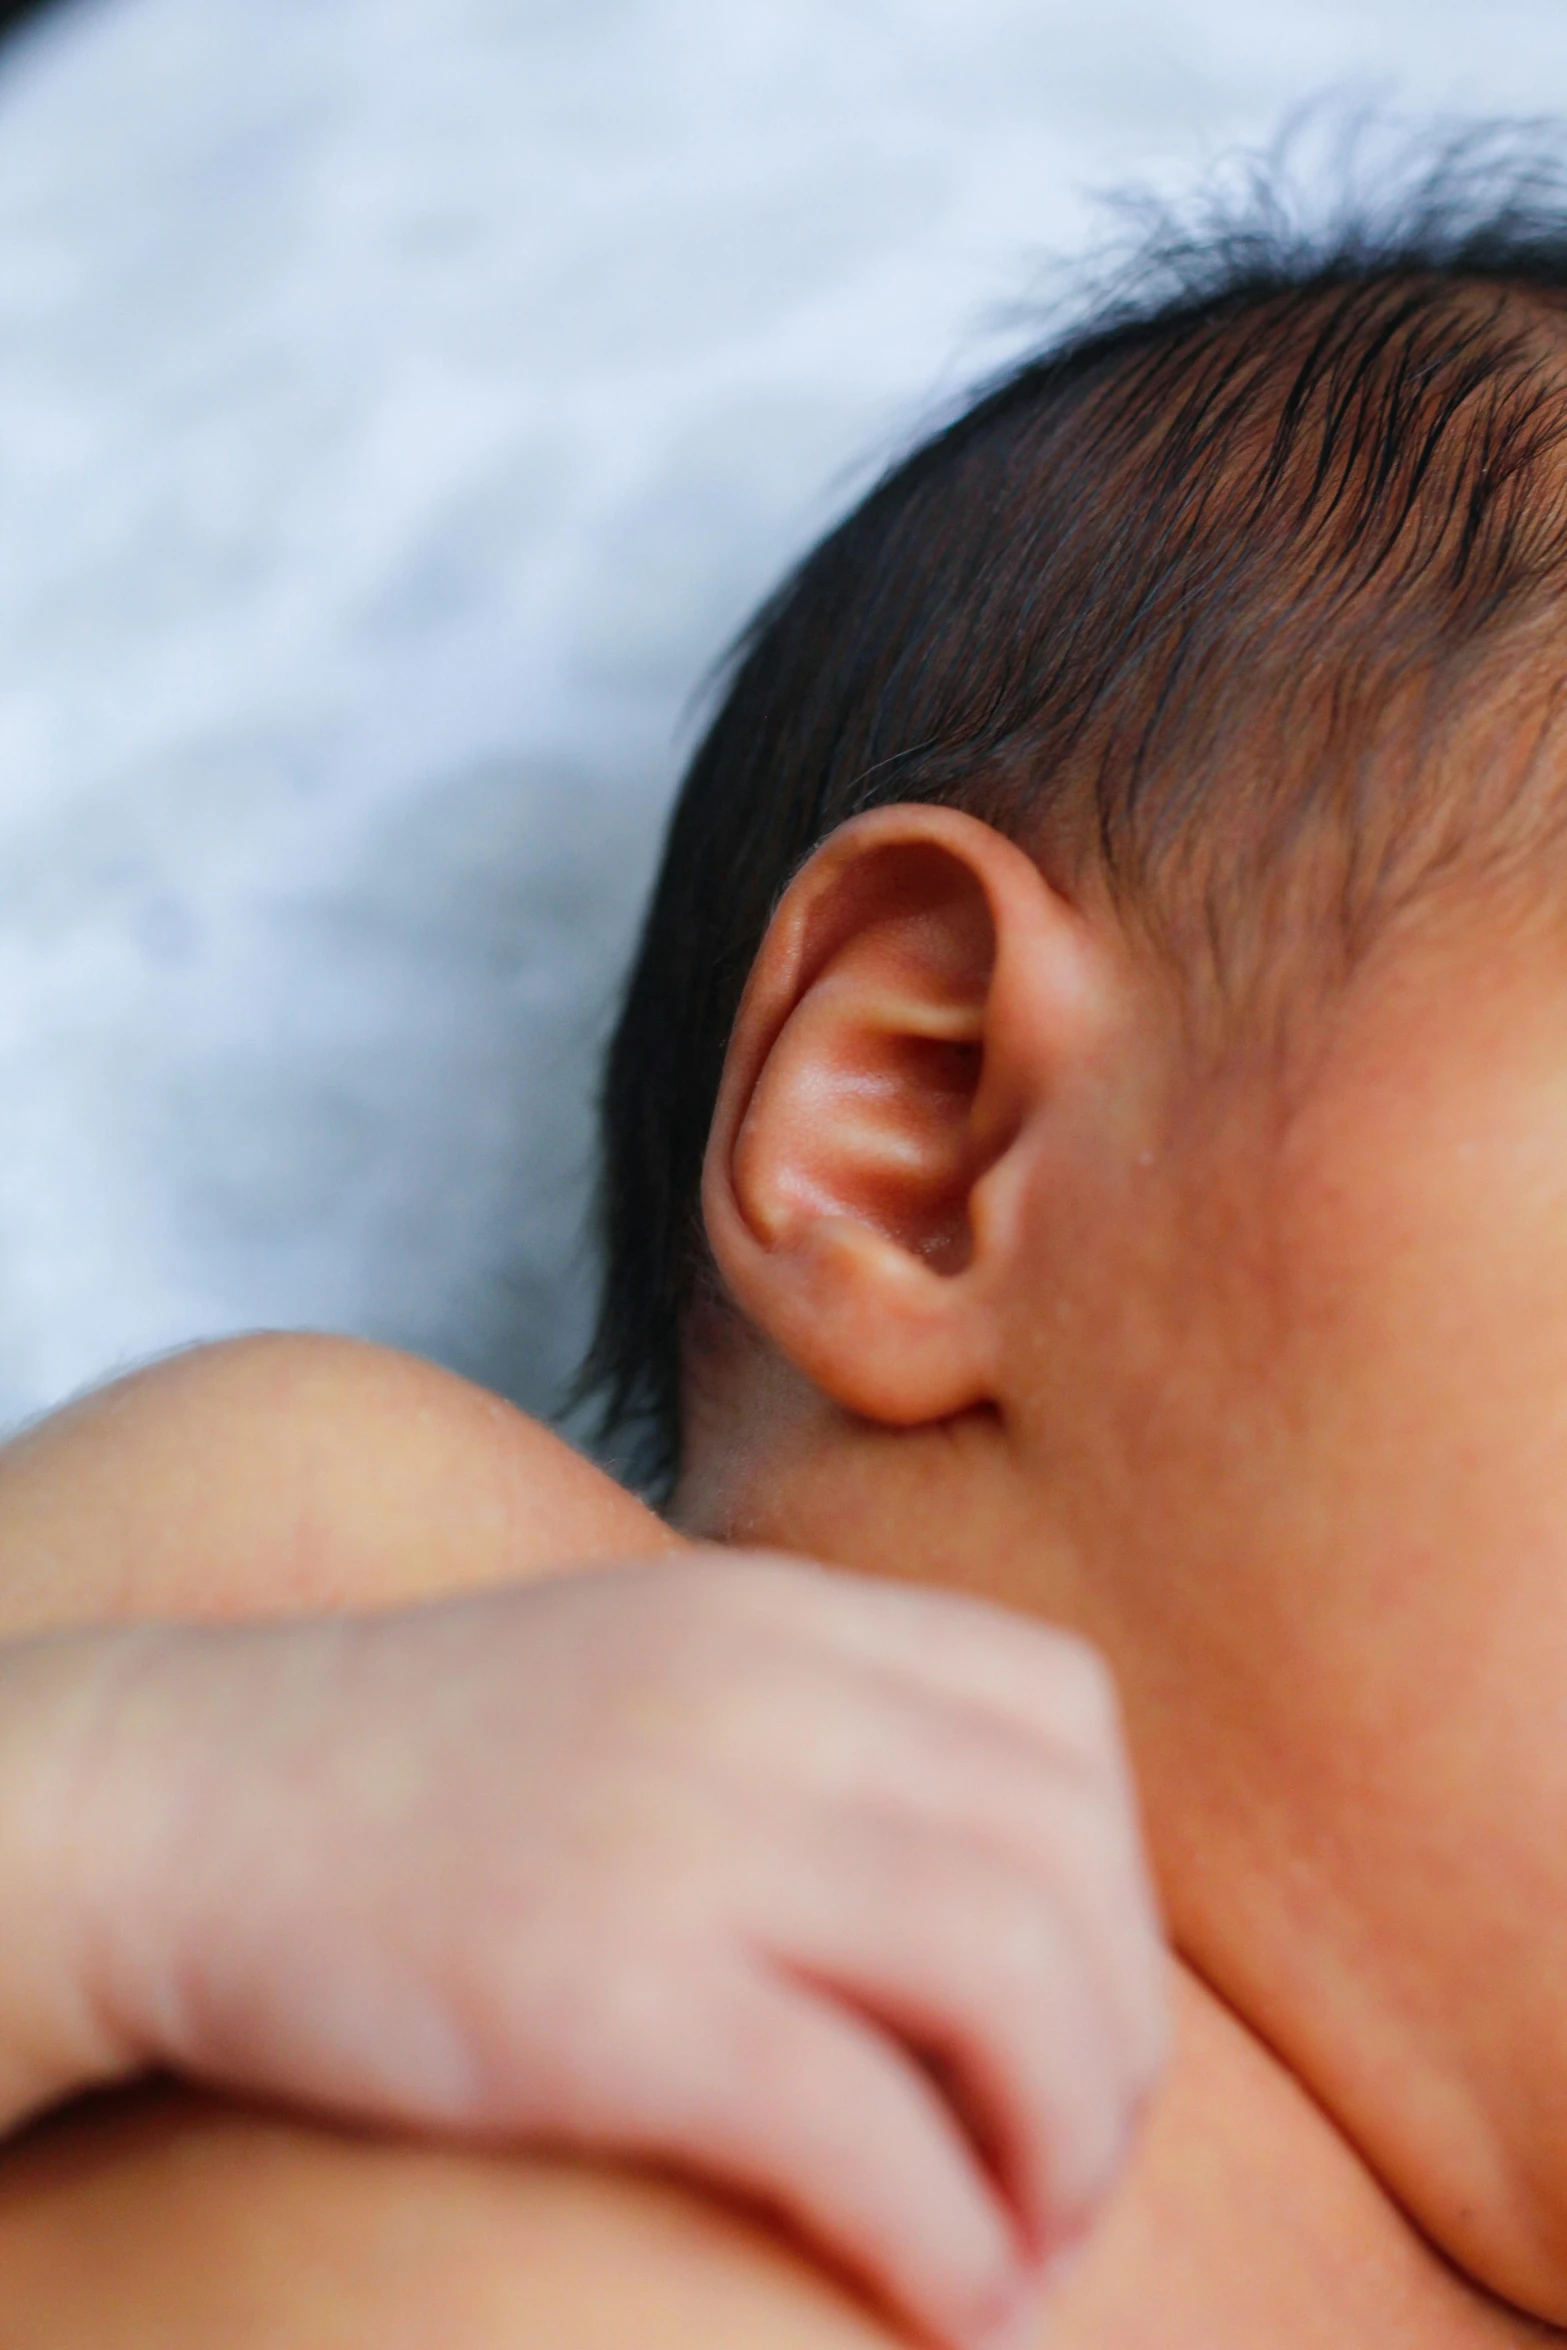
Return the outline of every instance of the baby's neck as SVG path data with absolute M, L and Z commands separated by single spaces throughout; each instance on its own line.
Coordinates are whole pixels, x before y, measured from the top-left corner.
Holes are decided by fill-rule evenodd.
M 1177 1969 L 1178 2052 L 1124 2186 L 1053 2315 L 1051 2350 L 1197 2350 L 1465 2350 L 1563 2342 L 1566 2335 L 1500 2305 L 1460 2277 L 1420 2236 L 1296 2080 L 1197 1977 Z
M 1112 1660 L 1122 1684 L 1156 1860 L 1177 1945 L 1192 1965 L 1181 1974 L 1186 2043 L 1173 2088 L 1156 2115 L 1134 2184 L 1077 2286 L 1066 2350 L 1147 2350 L 1149 2300 L 1161 2311 L 1160 2350 L 1296 2349 L 1383 2350 L 1406 2339 L 1421 2350 L 1567 2339 L 1486 2295 L 1427 2242 L 1383 2183 L 1378 2099 L 1402 2061 L 1398 2013 L 1360 1980 L 1365 1938 L 1331 1931 L 1322 1909 L 1301 1898 L 1287 1835 L 1272 1836 L 1250 1734 L 1266 1737 L 1275 1698 L 1228 1740 L 1225 1683 L 1202 1670 L 1224 1641 L 1187 1642 L 1185 1619 L 1161 1605 L 1141 1619 L 1114 1596 L 1138 1579 L 1090 1571 L 1113 1547 L 1070 1539 L 1043 1509 L 1018 1508 L 1018 1481 L 994 1473 L 1004 1450 L 996 1429 L 979 1419 L 909 1436 L 859 1428 L 823 1443 L 802 1414 L 797 1439 L 780 1413 L 781 1441 L 721 1460 L 722 1475 L 686 1487 L 688 1531 L 799 1551 L 861 1570 L 969 1590 L 1084 1631 Z M 1469 2150 L 1422 2141 L 1421 2174 L 1468 2176 Z M 1269 1649 L 1259 1681 L 1265 1700 L 1288 1663 Z M 1310 1770 L 1285 1783 L 1309 1808 L 1317 1781 Z M 1401 2079 L 1395 2120 L 1420 2106 Z M 1294 2027 L 1294 2039 L 1272 2027 L 1279 2006 Z M 1473 2118 L 1460 2099 L 1454 2118 L 1461 2132 Z

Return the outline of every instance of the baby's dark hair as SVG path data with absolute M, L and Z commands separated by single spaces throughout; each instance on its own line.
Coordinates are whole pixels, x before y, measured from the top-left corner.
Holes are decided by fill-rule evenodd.
M 586 1386 L 600 1396 L 623 1470 L 667 1491 L 681 1453 L 681 1324 L 706 1263 L 698 1199 L 704 1146 L 738 998 L 780 895 L 813 848 L 852 815 L 893 801 L 935 801 L 971 811 L 1028 845 L 1063 889 L 1101 892 L 1212 1001 L 1244 1006 L 1288 930 L 1340 967 L 1434 880 L 1467 869 L 1475 851 L 1535 859 L 1562 810 L 1538 782 L 1566 663 L 1560 622 L 1567 566 L 1567 136 L 1489 127 L 1444 135 L 1392 173 L 1378 201 L 1342 200 L 1327 228 L 1302 228 L 1280 165 L 1250 167 L 1239 200 L 1207 199 L 1195 230 L 1158 216 L 1078 319 L 895 465 L 770 598 L 742 636 L 675 811 L 605 1076 L 601 1210 L 607 1269 Z M 1519 756 L 1456 758 L 1459 730 L 1499 710 Z

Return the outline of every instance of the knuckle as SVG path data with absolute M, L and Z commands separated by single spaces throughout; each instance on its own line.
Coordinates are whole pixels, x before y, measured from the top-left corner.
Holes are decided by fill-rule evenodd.
M 1041 2001 L 1055 2003 L 1071 1967 L 1070 1953 L 1076 1939 L 1070 1919 L 1049 1886 L 1020 1875 L 994 1873 L 986 1884 L 970 1889 L 961 1952 L 984 1978 L 988 1997 L 1002 2003 L 998 2011 L 1009 2019 L 1038 2015 Z
M 1079 1924 L 1065 1908 L 1037 1889 L 1019 1889 L 1011 1898 L 993 1902 L 979 1965 L 983 2010 L 990 2031 L 1005 2038 L 1030 2076 L 1059 2090 L 1065 2080 L 1106 2078 L 1124 2068 L 1098 1955 Z
M 1052 1727 L 1090 1763 L 1120 1767 L 1122 1724 L 1119 1696 L 1108 1664 L 1093 1645 L 1072 1632 L 1054 1633 L 1049 1696 Z
M 667 2093 L 674 2051 L 683 2045 L 691 2024 L 690 1997 L 695 1955 L 666 1945 L 655 1933 L 643 1939 L 623 1939 L 573 1970 L 563 1984 L 545 2039 L 563 2063 L 564 2074 L 583 2088 L 609 2088 L 614 2096 L 626 2096 L 631 2083 L 644 2101 Z

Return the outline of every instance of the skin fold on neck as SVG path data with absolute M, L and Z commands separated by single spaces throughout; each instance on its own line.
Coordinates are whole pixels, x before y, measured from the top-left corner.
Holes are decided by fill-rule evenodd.
M 1173 1963 L 1177 2051 L 1122 2189 L 1052 2313 L 1049 2340 L 1063 2350 L 1161 2350 L 1401 2350 L 1466 2350 L 1567 2340 L 1567 2334 L 1492 2296 L 1433 2246 L 1305 2080 L 1273 2049 L 1258 2019 L 1231 2005 L 1205 1973 L 1206 1959 L 1177 1947 Z M 1064 1538 L 1013 1524 L 982 1465 L 1000 1435 L 992 1420 L 950 1426 L 920 1439 L 841 1425 L 774 1364 L 756 1369 L 768 1400 L 751 1397 L 747 1425 L 770 1424 L 769 1475 L 752 1481 L 744 1454 L 696 1440 L 675 1516 L 687 1533 L 835 1558 L 843 1565 L 966 1589 L 1114 1639 L 1103 1613 L 1084 1603 L 1081 1564 Z M 1247 1932 L 1254 1902 L 1207 1882 L 1204 1908 Z M 1171 1899 L 1166 1855 L 1167 1906 L 1184 1915 L 1179 1886 Z

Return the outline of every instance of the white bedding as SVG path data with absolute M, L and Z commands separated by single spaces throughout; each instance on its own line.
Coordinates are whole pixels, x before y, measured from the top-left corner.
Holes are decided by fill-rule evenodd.
M 544 1404 L 581 1338 L 588 1072 L 681 748 L 686 697 L 752 599 L 930 400 L 1011 346 L 986 323 L 1031 281 L 1038 251 L 1082 235 L 1082 192 L 1140 170 L 1174 180 L 1314 87 L 1350 78 L 1424 104 L 1567 109 L 1567 14 L 1559 0 L 1273 0 L 1098 0 L 78 0 L 0 60 L 0 1422 L 153 1349 L 255 1323 L 341 1326 L 421 1349 Z

